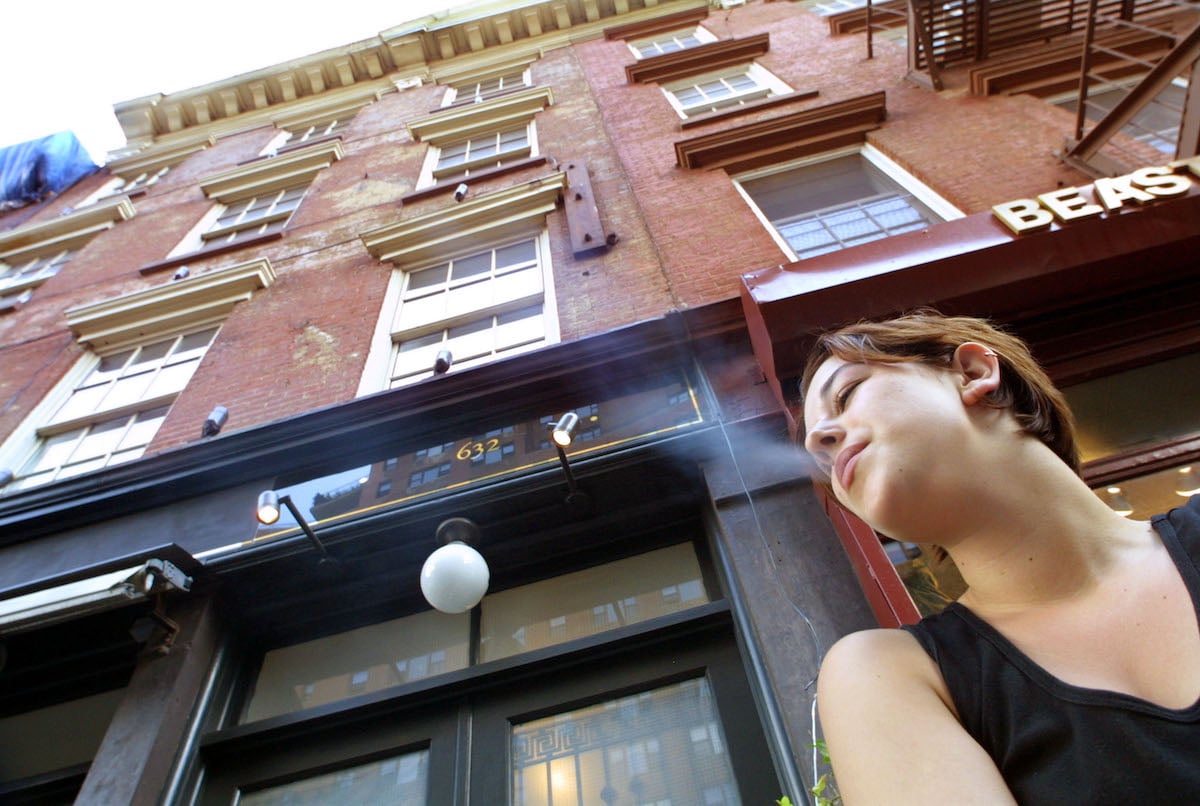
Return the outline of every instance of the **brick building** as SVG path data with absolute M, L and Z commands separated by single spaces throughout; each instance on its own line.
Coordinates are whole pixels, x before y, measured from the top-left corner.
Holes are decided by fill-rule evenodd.
M 103 168 L 55 195 L 0 214 L 0 799 L 22 802 L 497 802 L 733 804 L 803 799 L 812 777 L 812 685 L 823 649 L 850 629 L 910 621 L 956 583 L 953 569 L 874 534 L 814 486 L 794 448 L 797 375 L 812 333 L 836 323 L 926 305 L 998 319 L 1028 339 L 1080 413 L 1088 481 L 1114 506 L 1144 517 L 1196 487 L 1200 256 L 1200 115 L 1196 2 L 866 3 L 855 0 L 527 0 L 405 22 L 373 38 L 178 93 L 116 104 L 127 142 Z M 420 591 L 421 566 L 446 536 L 467 536 L 491 569 L 487 596 L 461 614 L 432 610 Z M 283 517 L 265 526 L 254 515 L 264 490 L 283 498 Z M 571 443 L 557 447 L 550 432 L 569 412 L 577 418 Z

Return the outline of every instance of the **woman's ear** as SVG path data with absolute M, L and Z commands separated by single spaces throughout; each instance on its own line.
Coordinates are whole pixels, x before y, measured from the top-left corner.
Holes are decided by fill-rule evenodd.
M 965 342 L 958 347 L 954 354 L 952 367 L 959 375 L 961 397 L 966 405 L 973 405 L 998 388 L 1000 383 L 1000 367 L 998 357 L 994 351 L 982 344 L 974 342 Z

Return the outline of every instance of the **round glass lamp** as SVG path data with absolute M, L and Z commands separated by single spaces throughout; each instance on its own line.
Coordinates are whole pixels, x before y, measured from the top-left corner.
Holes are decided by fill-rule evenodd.
M 480 602 L 488 587 L 490 574 L 486 561 L 476 550 L 462 542 L 454 541 L 437 549 L 428 557 L 423 566 L 420 579 L 421 590 L 428 602 L 437 610 L 447 613 L 460 613 L 468 611 Z

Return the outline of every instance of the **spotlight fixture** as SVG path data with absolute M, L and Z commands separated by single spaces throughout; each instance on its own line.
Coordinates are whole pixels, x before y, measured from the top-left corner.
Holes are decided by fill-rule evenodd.
M 568 484 L 567 507 L 579 515 L 587 515 L 591 509 L 591 500 L 589 496 L 579 489 L 564 449 L 572 443 L 581 418 L 574 412 L 567 412 L 560 417 L 558 421 L 550 425 L 551 435 L 551 440 L 554 445 Z
M 471 610 L 480 602 L 487 590 L 491 575 L 486 560 L 471 544 L 479 542 L 480 530 L 474 522 L 464 517 L 453 517 L 442 522 L 437 528 L 436 540 L 443 544 L 427 558 L 421 570 L 420 585 L 422 592 L 429 604 L 439 611 L 451 614 L 461 613 Z
M 1134 507 L 1125 495 L 1120 487 L 1114 486 L 1106 488 L 1106 502 L 1110 508 L 1120 515 L 1127 516 L 1133 513 Z
M 450 350 L 444 349 L 438 352 L 434 364 L 434 373 L 439 375 L 447 372 L 450 368 L 453 362 L 453 357 Z
M 228 418 L 228 409 L 224 406 L 219 405 L 214 408 L 205 421 L 202 426 L 202 438 L 210 437 L 218 434 Z
M 273 490 L 266 490 L 259 494 L 256 512 L 257 521 L 265 525 L 275 524 L 279 520 L 281 513 L 281 507 L 285 507 L 293 517 L 305 535 L 320 554 L 321 558 L 318 562 L 318 568 L 325 570 L 336 570 L 338 566 L 337 560 L 331 557 L 323 544 L 303 517 L 289 495 L 279 495 Z
M 572 444 L 575 433 L 578 427 L 580 418 L 575 412 L 567 412 L 552 426 L 552 440 L 557 447 L 564 448 Z
M 1200 475 L 1198 475 L 1193 467 L 1189 465 L 1178 469 L 1177 473 L 1175 490 L 1176 494 L 1185 497 L 1189 497 L 1196 494 L 1200 494 Z

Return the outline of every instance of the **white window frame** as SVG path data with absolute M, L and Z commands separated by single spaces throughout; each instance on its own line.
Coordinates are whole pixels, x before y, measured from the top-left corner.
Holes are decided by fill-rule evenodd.
M 428 150 L 416 188 L 422 188 L 457 178 L 467 178 L 474 173 L 499 167 L 508 163 L 538 155 L 538 149 L 535 123 L 531 121 L 526 124 L 504 129 L 476 133 L 465 139 L 432 147 Z M 446 150 L 468 144 L 468 148 L 477 149 L 481 146 L 490 146 L 494 142 L 497 149 L 484 157 L 470 157 L 470 150 L 465 161 L 446 167 L 439 167 Z M 502 151 L 503 138 L 521 130 L 524 136 L 520 145 Z
M 554 101 L 549 87 L 530 87 L 477 103 L 443 108 L 425 117 L 410 121 L 407 126 L 414 140 L 430 144 L 415 189 L 421 189 L 461 177 L 514 160 L 539 155 L 534 116 Z M 506 159 L 495 156 L 477 160 L 469 160 L 462 165 L 464 171 L 437 169 L 442 150 L 479 137 L 497 136 L 502 133 L 526 127 L 526 144 L 521 149 L 507 153 Z
M 679 51 L 718 41 L 717 37 L 701 25 L 697 25 L 659 33 L 627 42 L 628 47 L 637 58 L 642 59 Z
M 685 118 L 742 105 L 747 102 L 792 92 L 791 87 L 760 65 L 753 63 L 738 65 L 687 77 L 663 84 L 662 88 L 668 100 L 681 118 Z M 727 87 L 729 81 L 741 78 L 749 79 L 754 85 L 752 89 L 733 90 L 731 94 L 710 98 L 706 97 L 697 102 L 689 104 L 680 99 L 679 93 L 688 89 L 704 95 L 704 85 L 720 82 Z
M 211 243 L 231 243 L 243 238 L 284 228 L 303 200 L 303 193 L 294 197 L 295 204 L 285 211 L 270 209 L 263 215 L 252 218 L 242 217 L 229 225 L 217 226 L 227 210 L 236 205 L 249 205 L 264 199 L 273 206 L 279 203 L 284 192 L 309 187 L 319 172 L 344 156 L 340 140 L 333 139 L 298 148 L 271 158 L 264 158 L 200 180 L 200 188 L 216 203 L 171 251 L 168 258 L 199 251 Z
M 450 81 L 441 105 L 445 107 L 458 103 L 480 103 L 501 95 L 531 86 L 531 72 L 528 65 L 524 65 Z M 483 88 L 495 82 L 496 88 Z
M 9 309 L 28 299 L 35 288 L 60 271 L 78 251 L 88 244 L 96 235 L 135 215 L 137 210 L 126 197 L 103 205 L 95 205 L 71 212 L 48 221 L 18 227 L 0 234 L 0 310 Z
M 217 324 L 163 338 L 152 339 L 143 344 L 104 353 L 92 353 L 80 362 L 86 369 L 76 383 L 66 389 L 61 404 L 45 423 L 37 428 L 37 444 L 13 469 L 17 476 L 8 488 L 14 490 L 27 489 L 140 458 L 154 438 L 171 405 L 186 386 L 216 336 Z M 43 447 L 66 435 L 74 435 L 70 450 L 55 463 L 38 468 L 38 480 L 31 483 L 23 474 L 29 462 L 40 457 Z M 102 452 L 76 459 L 75 453 L 97 429 L 118 422 L 115 429 L 119 433 Z M 135 379 L 146 386 L 147 395 L 125 402 L 109 403 L 108 398 L 118 388 L 121 379 Z M 132 372 L 132 360 L 142 349 L 170 341 L 168 354 L 137 364 L 137 372 Z M 108 379 L 95 377 L 106 359 L 128 353 L 121 366 L 110 371 Z M 155 414 L 153 428 L 136 435 L 136 441 L 127 444 L 126 440 L 147 414 Z M 204 346 L 182 351 L 185 340 L 203 334 L 210 334 Z M 183 368 L 184 372 L 154 393 L 148 394 L 169 372 Z M 85 409 L 68 413 L 67 408 L 75 401 L 85 400 Z M 94 390 L 100 392 L 100 398 L 87 405 L 86 399 Z
M 553 313 L 553 276 L 547 231 L 472 247 L 448 260 L 473 257 L 489 252 L 493 253 L 521 243 L 532 242 L 535 251 L 534 262 L 524 268 L 537 270 L 540 280 L 538 292 L 461 312 L 452 316 L 405 329 L 400 324 L 405 305 L 453 292 L 455 285 L 448 283 L 448 287 L 430 294 L 412 295 L 407 287 L 413 275 L 446 262 L 442 261 L 393 272 L 387 296 L 396 300 L 389 335 L 391 346 L 387 372 L 386 388 L 394 388 L 432 377 L 434 373 L 434 361 L 439 350 L 449 348 L 454 358 L 453 368 L 461 370 L 536 349 L 558 340 L 557 320 Z M 494 342 L 490 351 L 466 356 L 456 349 L 451 334 L 455 328 L 472 325 L 487 319 L 493 320 L 490 326 L 485 328 L 494 334 L 498 326 L 497 317 L 526 310 L 539 305 L 541 309 L 541 338 L 529 339 L 497 351 Z M 439 337 L 438 342 L 416 348 L 428 359 L 421 370 L 399 373 L 396 368 L 404 344 Z M 502 278 L 523 270 L 519 263 L 497 272 L 494 264 L 487 277 L 466 285 L 473 286 L 482 283 L 494 284 Z
M 734 177 L 734 186 L 783 252 L 794 262 L 800 259 L 791 245 L 759 207 L 750 194 L 742 185 L 743 181 L 803 168 L 843 157 L 858 154 L 943 220 L 951 220 L 964 217 L 964 213 L 927 185 L 913 176 L 891 159 L 870 144 L 839 149 L 773 166 L 742 173 Z
M 546 216 L 555 210 L 566 179 L 559 171 L 532 182 L 472 198 L 454 207 L 362 233 L 363 242 L 374 257 L 394 265 L 360 383 L 358 396 L 415 382 L 433 375 L 432 358 L 428 370 L 393 383 L 393 368 L 398 350 L 397 343 L 422 333 L 444 332 L 446 328 L 476 321 L 485 316 L 522 309 L 537 302 L 536 294 L 496 298 L 472 308 L 449 311 L 446 318 L 429 318 L 417 323 L 401 321 L 407 275 L 446 261 L 533 239 L 540 273 L 543 338 L 504 351 L 460 361 L 457 356 L 450 371 L 454 372 L 557 342 L 560 337 Z
M 66 318 L 79 343 L 89 350 L 32 410 L 0 447 L 0 466 L 18 473 L 39 450 L 43 439 L 90 422 L 107 421 L 111 415 L 131 414 L 171 404 L 186 385 L 172 392 L 64 421 L 58 414 L 105 356 L 179 336 L 219 327 L 237 303 L 249 298 L 254 291 L 270 286 L 276 275 L 266 259 L 239 264 L 175 282 L 67 310 Z M 20 479 L 0 490 L 1 495 L 21 488 Z

